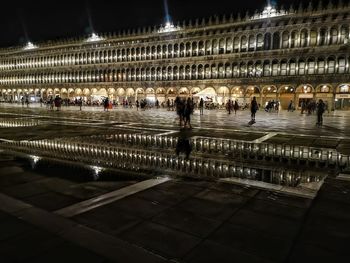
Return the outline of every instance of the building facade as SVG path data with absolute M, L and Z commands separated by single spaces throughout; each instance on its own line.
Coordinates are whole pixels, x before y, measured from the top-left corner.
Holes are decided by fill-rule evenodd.
M 251 97 L 255 96 L 260 104 L 265 105 L 268 100 L 279 100 L 284 110 L 292 100 L 297 107 L 303 101 L 323 99 L 328 103 L 330 109 L 350 109 L 350 70 L 349 66 L 350 54 L 350 5 L 344 5 L 340 0 L 339 4 L 313 7 L 311 4 L 307 7 L 300 6 L 296 9 L 290 8 L 286 11 L 269 6 L 259 13 L 244 16 L 224 16 L 185 22 L 175 25 L 168 23 L 162 27 L 144 28 L 99 36 L 93 34 L 87 38 L 52 42 L 35 45 L 30 43 L 24 47 L 14 47 L 0 50 L 0 98 L 4 101 L 18 101 L 24 96 L 30 96 L 33 100 L 59 95 L 63 98 L 71 98 L 82 97 L 86 100 L 94 100 L 106 95 L 113 100 L 157 99 L 161 102 L 167 99 L 173 99 L 177 96 L 188 96 L 209 98 L 221 103 L 231 99 L 249 103 Z

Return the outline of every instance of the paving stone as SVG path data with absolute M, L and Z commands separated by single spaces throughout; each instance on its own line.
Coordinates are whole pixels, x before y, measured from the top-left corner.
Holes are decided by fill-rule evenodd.
M 327 250 L 327 249 L 313 245 L 305 243 L 306 242 L 301 242 L 296 244 L 296 246 L 292 252 L 288 260 L 288 262 L 292 263 L 307 262 L 347 262 L 350 256 L 350 254 L 347 252 L 340 253 Z
M 317 216 L 326 215 L 330 215 L 335 218 L 337 218 L 341 220 L 350 220 L 350 206 L 347 204 L 342 203 L 327 199 L 323 199 L 318 202 L 317 202 L 313 205 L 312 210 L 313 215 L 319 215 Z
M 2 192 L 8 195 L 19 199 L 33 196 L 45 193 L 49 191 L 47 188 L 36 184 L 30 183 L 22 183 L 24 184 L 20 184 L 13 186 L 11 186 L 2 190 Z
M 37 263 L 42 262 L 44 263 L 49 262 L 56 263 L 69 262 L 74 263 L 78 262 L 95 263 L 101 263 L 105 261 L 102 255 L 98 255 L 92 252 L 70 243 L 66 242 L 53 248 L 48 250 L 44 253 L 29 260 L 26 262 L 33 262 Z
M 230 218 L 229 222 L 236 226 L 242 225 L 243 226 L 250 229 L 260 231 L 266 235 L 270 235 L 273 237 L 284 239 L 291 239 L 295 238 L 297 234 L 302 222 L 297 221 L 288 219 L 284 217 L 280 217 L 275 215 L 259 213 L 257 212 L 245 209 L 241 209 Z
M 46 193 L 29 197 L 22 199 L 26 202 L 33 205 L 46 210 L 50 211 L 54 211 L 81 201 L 83 200 L 57 193 L 53 192 L 48 192 Z
M 18 262 L 27 261 L 31 258 L 42 254 L 49 249 L 53 249 L 65 242 L 64 240 L 46 232 L 33 227 L 32 228 L 16 236 L 6 240 L 6 242 L 2 242 L 0 246 L 0 252 L 1 256 L 8 259 L 13 262 Z
M 248 199 L 248 198 L 238 195 L 230 193 L 219 191 L 208 189 L 205 190 L 197 194 L 195 197 L 201 199 L 215 202 L 219 204 L 224 204 L 233 207 L 237 207 L 243 205 Z
M 3 176 L 7 175 L 11 175 L 24 172 L 23 168 L 16 166 L 12 166 L 8 167 L 1 167 L 0 170 L 0 175 Z
M 192 185 L 177 183 L 179 182 L 170 181 L 163 184 L 158 185 L 153 189 L 159 190 L 176 193 L 176 194 L 184 196 L 192 196 L 197 193 L 203 190 L 203 188 Z
M 260 191 L 257 189 L 249 186 L 245 186 L 227 183 L 216 183 L 212 185 L 211 189 L 213 189 L 219 191 L 223 191 L 237 195 L 245 196 L 247 197 L 251 197 L 257 194 Z
M 277 203 L 272 200 L 270 201 L 261 200 L 257 199 L 252 199 L 254 200 L 250 200 L 244 208 L 250 210 L 257 212 L 269 214 L 284 217 L 288 219 L 295 220 L 301 220 L 301 219 L 304 215 L 307 209 L 303 209 L 291 206 L 283 205 Z
M 104 206 L 76 216 L 72 218 L 79 223 L 108 234 L 115 235 L 125 230 L 134 226 L 142 221 L 142 219 L 131 215 L 123 211 L 119 212 L 114 210 L 109 207 Z
M 163 205 L 156 201 L 152 201 L 139 198 L 135 196 L 129 196 L 131 197 L 124 198 L 115 202 L 112 203 L 105 206 L 108 210 L 109 209 L 115 213 L 121 213 L 125 212 L 129 214 L 130 215 L 146 219 L 154 216 L 165 210 L 168 207 Z
M 122 238 L 126 239 L 128 241 L 136 244 L 163 256 L 169 259 L 181 259 L 199 243 L 201 240 L 195 237 L 173 229 L 168 228 L 164 226 L 149 222 L 145 222 L 122 234 Z
M 285 240 L 274 238 L 267 234 L 246 228 L 242 226 L 236 226 L 226 223 L 221 226 L 215 233 L 211 234 L 209 238 L 210 240 L 232 248 L 241 251 L 251 254 L 255 256 L 274 261 L 282 261 L 286 259 L 288 255 L 290 249 L 292 245 L 292 240 Z
M 288 194 L 280 193 L 269 191 L 261 190 L 254 198 L 268 201 L 272 201 L 276 203 L 289 206 L 293 206 L 295 207 L 304 209 L 309 207 L 311 204 L 312 200 L 307 198 L 289 195 Z
M 179 208 L 193 213 L 202 217 L 203 217 L 218 221 L 223 221 L 227 219 L 238 209 L 237 206 L 233 206 L 221 204 L 220 203 L 202 199 L 198 198 L 190 198 L 178 205 Z
M 197 246 L 186 258 L 186 262 L 197 263 L 210 263 L 214 262 L 227 263 L 237 262 L 244 263 L 252 263 L 257 262 L 255 263 L 273 262 L 262 258 L 237 250 L 236 250 L 231 247 L 221 245 L 215 242 L 209 241 L 204 241 Z
M 38 180 L 45 178 L 44 177 L 32 172 L 24 171 L 26 172 L 15 173 L 17 174 L 6 175 L 2 175 L 0 172 L 0 189 L 3 189 L 7 187 L 25 183 L 32 182 Z
M 174 192 L 171 192 L 160 189 L 154 189 L 157 187 L 152 187 L 154 188 L 149 189 L 139 192 L 134 195 L 140 198 L 145 199 L 153 202 L 157 202 L 162 205 L 167 206 L 171 206 L 179 203 L 185 199 L 188 198 L 186 195 L 180 195 Z
M 0 241 L 2 241 L 2 242 L 7 239 L 15 237 L 23 233 L 32 229 L 32 227 L 26 223 L 14 217 L 11 217 L 6 220 L 1 221 L 0 228 Z
M 348 225 L 348 220 L 344 221 L 329 217 L 311 216 L 308 220 L 304 226 L 301 234 L 298 240 L 309 244 L 315 246 L 331 251 L 338 253 L 341 253 L 348 250 L 348 245 L 350 241 L 350 228 Z
M 171 208 L 166 210 L 162 213 L 151 220 L 155 222 L 190 234 L 195 236 L 204 238 L 221 224 L 220 222 L 199 216 L 190 211 L 186 211 L 176 208 Z

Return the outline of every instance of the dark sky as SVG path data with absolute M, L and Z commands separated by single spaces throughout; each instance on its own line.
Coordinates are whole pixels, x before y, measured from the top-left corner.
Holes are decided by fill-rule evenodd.
M 163 0 L 44 0 L 29 0 L 23 1 L 15 0 L 1 1 L 0 26 L 1 37 L 0 40 L 0 46 L 3 47 L 21 44 L 25 43 L 27 38 L 34 42 L 39 42 L 47 40 L 52 40 L 63 37 L 72 37 L 84 35 L 91 30 L 89 20 L 92 21 L 93 27 L 96 32 L 111 32 L 127 28 L 133 28 L 141 26 L 158 25 L 164 21 L 165 14 Z M 240 11 L 245 14 L 246 10 L 254 11 L 256 9 L 261 10 L 266 4 L 266 0 L 167 0 L 171 17 L 175 21 L 207 17 L 216 14 L 225 14 L 236 13 Z M 296 7 L 300 1 L 306 4 L 310 1 L 306 0 L 278 0 L 276 4 L 288 6 L 292 3 Z

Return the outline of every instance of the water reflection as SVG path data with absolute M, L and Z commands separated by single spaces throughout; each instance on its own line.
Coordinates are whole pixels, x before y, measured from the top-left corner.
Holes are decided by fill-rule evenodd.
M 50 141 L 46 140 L 40 141 L 4 141 L 1 145 L 2 147 L 12 151 L 25 153 L 35 157 L 33 161 L 38 160 L 39 156 L 43 158 L 53 158 L 59 160 L 65 160 L 78 163 L 88 164 L 94 171 L 97 180 L 101 169 L 116 168 L 131 171 L 159 171 L 176 176 L 184 176 L 214 178 L 238 178 L 254 180 L 280 185 L 293 187 L 297 186 L 301 183 L 306 183 L 317 182 L 323 179 L 326 174 L 319 168 L 315 167 L 301 166 L 297 168 L 279 163 L 267 164 L 263 162 L 249 162 L 225 158 L 215 155 L 206 155 L 204 156 L 196 154 L 191 155 L 191 148 L 190 141 L 187 133 L 180 133 L 177 143 L 170 151 L 164 151 L 148 149 L 149 150 L 131 147 L 120 147 L 104 145 L 94 145 L 85 143 L 77 142 Z
M 185 156 L 185 159 L 188 160 L 192 151 L 192 147 L 190 139 L 190 135 L 187 129 L 181 129 L 177 140 L 176 149 L 176 155 L 179 156 L 182 152 Z

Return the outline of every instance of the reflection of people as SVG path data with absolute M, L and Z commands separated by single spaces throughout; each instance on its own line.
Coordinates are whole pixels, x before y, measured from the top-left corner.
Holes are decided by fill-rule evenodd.
M 176 147 L 176 153 L 179 157 L 180 153 L 184 153 L 186 157 L 186 159 L 189 159 L 190 154 L 192 150 L 192 148 L 189 137 L 186 131 L 184 130 L 183 129 L 180 133 Z

